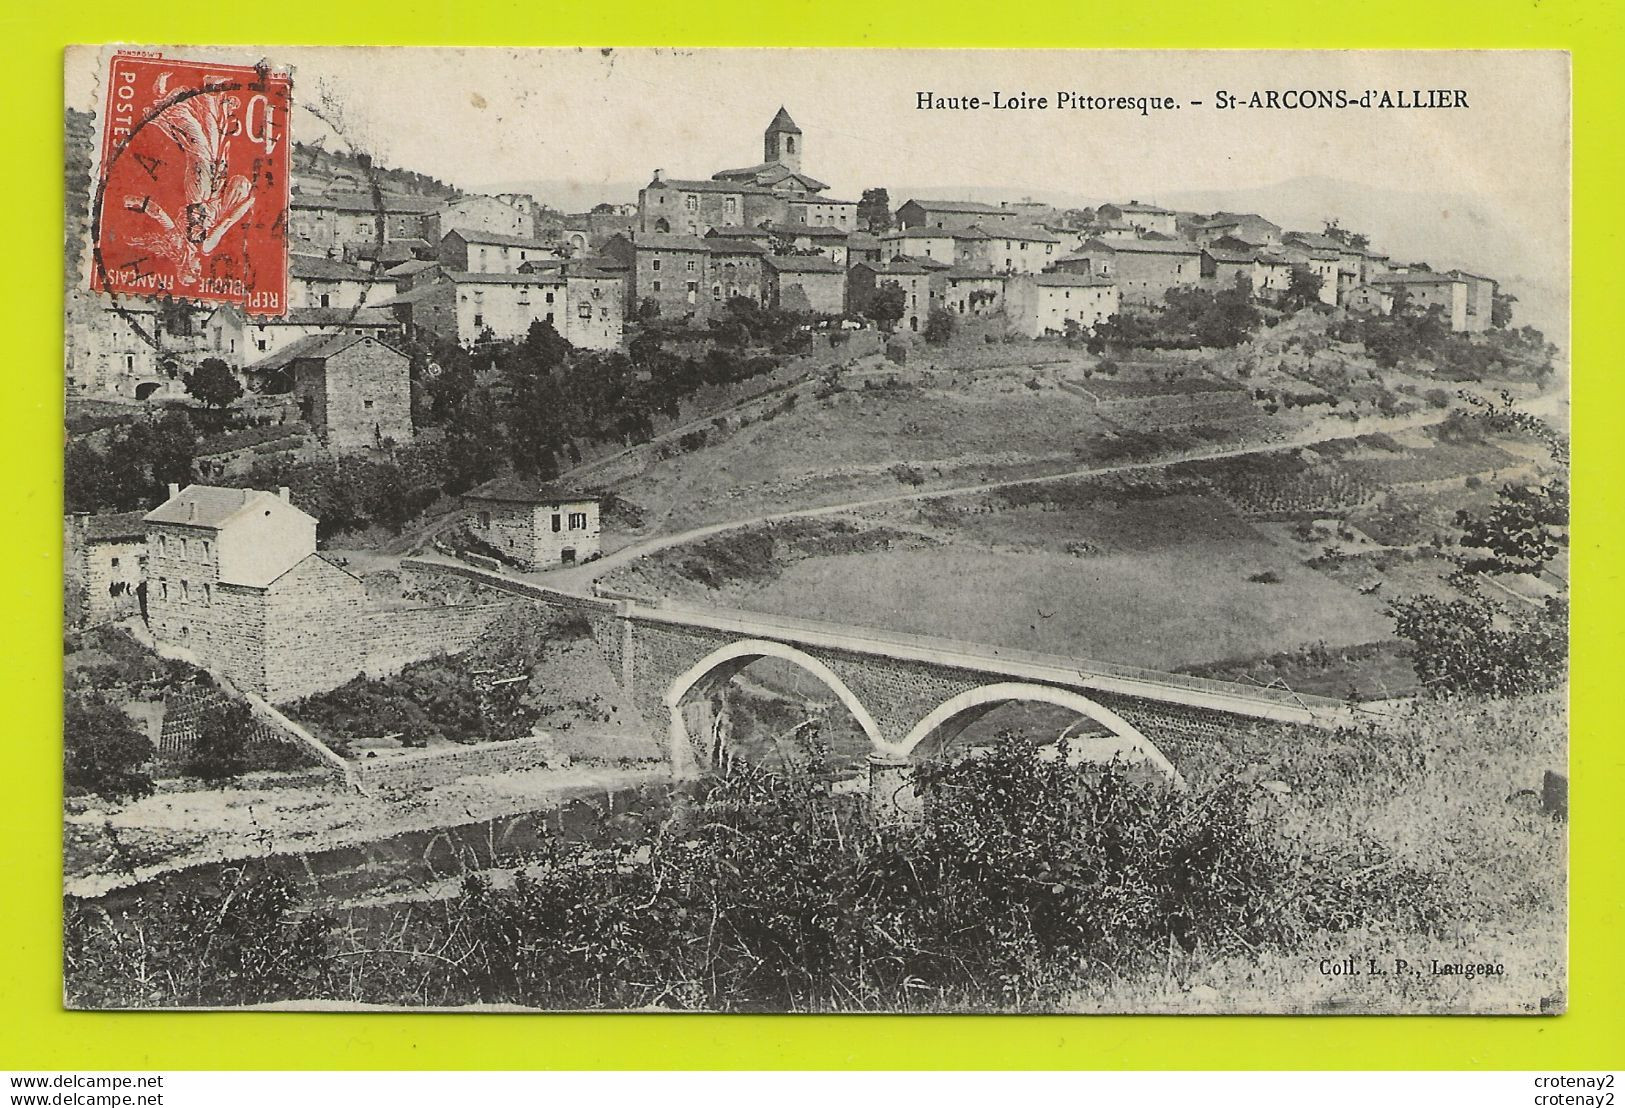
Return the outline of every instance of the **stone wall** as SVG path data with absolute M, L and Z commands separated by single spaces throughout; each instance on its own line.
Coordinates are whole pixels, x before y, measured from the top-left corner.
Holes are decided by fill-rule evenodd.
M 542 768 L 554 768 L 569 764 L 568 756 L 561 754 L 552 736 L 539 735 L 504 741 L 491 741 L 450 749 L 404 753 L 375 758 L 362 758 L 355 763 L 355 772 L 361 788 L 369 794 L 411 791 L 454 781 L 463 777 L 527 771 Z

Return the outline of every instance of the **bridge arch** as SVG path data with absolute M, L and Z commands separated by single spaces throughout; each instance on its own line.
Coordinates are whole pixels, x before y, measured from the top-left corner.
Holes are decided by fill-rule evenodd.
M 710 653 L 674 679 L 665 691 L 663 702 L 670 714 L 670 740 L 674 768 L 681 772 L 693 757 L 692 739 L 684 708 L 698 697 L 706 698 L 751 664 L 765 658 L 776 658 L 795 665 L 814 676 L 831 690 L 860 726 L 875 750 L 889 749 L 873 716 L 835 672 L 817 658 L 788 644 L 764 639 L 745 639 L 728 644 Z
M 1103 725 L 1121 741 L 1123 749 L 1146 762 L 1168 777 L 1177 788 L 1184 788 L 1183 777 L 1159 749 L 1135 727 L 1113 711 L 1077 692 L 1059 687 L 1023 682 L 1002 682 L 972 688 L 945 701 L 919 721 L 895 750 L 911 759 L 919 747 L 930 739 L 944 744 L 956 737 L 975 721 L 1004 705 L 1019 702 L 1047 703 L 1071 710 Z

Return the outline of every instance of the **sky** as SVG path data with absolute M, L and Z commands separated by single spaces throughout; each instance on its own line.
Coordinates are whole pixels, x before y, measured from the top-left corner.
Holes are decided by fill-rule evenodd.
M 425 172 L 469 191 L 531 181 L 579 183 L 582 208 L 599 199 L 631 200 L 657 167 L 673 177 L 698 177 L 761 161 L 761 131 L 782 104 L 804 131 L 804 169 L 850 200 L 870 185 L 903 188 L 944 197 L 964 188 L 1007 190 L 1012 199 L 1026 194 L 1173 203 L 1186 194 L 1269 188 L 1302 178 L 1328 179 L 1343 189 L 1467 199 L 1531 275 L 1548 282 L 1568 271 L 1569 58 L 1557 52 L 1172 52 L 757 50 L 552 50 L 279 47 L 166 49 L 174 55 L 249 62 L 261 57 L 293 68 L 296 102 L 340 106 L 344 136 L 326 141 L 369 151 L 382 163 Z M 1298 90 L 1464 90 L 1468 108 L 1453 110 L 1220 110 L 1216 93 Z M 1050 97 L 1062 90 L 1097 96 L 1172 97 L 1181 107 L 1148 115 L 1122 110 L 919 110 L 917 94 Z M 89 110 L 97 103 L 99 56 L 91 50 L 69 54 L 69 104 Z M 295 110 L 294 137 L 310 141 L 329 129 L 308 111 Z

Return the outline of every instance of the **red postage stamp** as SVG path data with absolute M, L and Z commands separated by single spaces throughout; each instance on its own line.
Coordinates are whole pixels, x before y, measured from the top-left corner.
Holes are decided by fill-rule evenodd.
M 284 315 L 287 301 L 287 215 L 289 202 L 291 78 L 283 71 L 178 60 L 151 54 L 120 53 L 111 58 L 102 131 L 100 174 L 93 197 L 92 289 L 116 294 L 231 303 L 254 315 Z

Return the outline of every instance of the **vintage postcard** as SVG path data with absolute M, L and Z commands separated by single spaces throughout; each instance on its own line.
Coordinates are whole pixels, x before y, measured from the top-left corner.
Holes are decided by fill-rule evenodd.
M 348 1008 L 765 1012 L 1562 1013 L 1566 1004 L 1570 59 L 1561 52 L 1192 52 L 446 49 L 105 45 L 66 55 L 64 997 L 70 1008 Z

